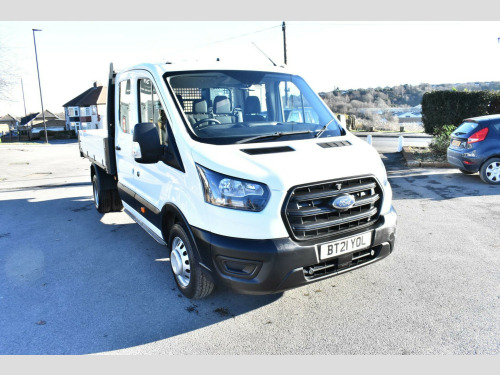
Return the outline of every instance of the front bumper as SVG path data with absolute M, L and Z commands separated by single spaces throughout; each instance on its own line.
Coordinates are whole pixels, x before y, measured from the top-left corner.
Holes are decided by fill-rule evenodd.
M 216 284 L 221 284 L 237 292 L 247 294 L 266 294 L 279 292 L 300 286 L 344 273 L 378 261 L 391 254 L 394 249 L 397 217 L 396 211 L 392 207 L 389 213 L 381 216 L 375 225 L 370 228 L 365 228 L 326 240 L 321 240 L 321 244 L 373 230 L 372 245 L 367 249 L 331 258 L 326 262 L 319 259 L 318 248 L 319 243 L 304 242 L 296 242 L 289 238 L 285 238 L 262 240 L 254 240 L 234 238 L 217 235 L 194 227 L 191 228 L 198 249 L 202 258 L 206 260 L 205 268 L 210 270 L 210 274 Z

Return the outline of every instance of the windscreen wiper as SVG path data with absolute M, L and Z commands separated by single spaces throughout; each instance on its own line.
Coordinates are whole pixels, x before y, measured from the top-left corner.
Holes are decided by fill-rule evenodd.
M 334 118 L 333 118 L 329 121 L 316 133 L 315 138 L 317 138 L 323 134 L 323 133 L 334 120 Z
M 236 142 L 237 144 L 246 143 L 256 140 L 268 138 L 279 138 L 285 136 L 303 134 L 308 134 L 313 132 L 310 130 L 304 130 L 306 131 L 286 132 L 277 132 L 270 134 L 265 134 L 252 137 L 243 139 L 239 141 Z

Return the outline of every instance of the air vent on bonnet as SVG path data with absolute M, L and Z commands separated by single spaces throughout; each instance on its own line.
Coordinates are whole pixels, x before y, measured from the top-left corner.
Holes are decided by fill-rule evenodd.
M 286 152 L 295 151 L 294 149 L 288 146 L 283 146 L 281 147 L 277 147 L 259 148 L 241 149 L 241 151 L 251 155 L 269 154 L 274 153 L 279 153 Z
M 338 141 L 334 142 L 330 142 L 320 143 L 317 144 L 323 148 L 331 148 L 347 146 L 351 145 L 352 144 L 348 141 Z

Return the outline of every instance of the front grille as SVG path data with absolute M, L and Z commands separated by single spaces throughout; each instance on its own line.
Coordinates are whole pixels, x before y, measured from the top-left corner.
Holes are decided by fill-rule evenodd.
M 378 218 L 382 201 L 382 191 L 375 178 L 371 177 L 361 177 L 344 180 L 331 181 L 323 183 L 297 187 L 292 190 L 285 205 L 284 220 L 289 230 L 297 240 L 308 240 L 340 234 L 368 226 L 375 223 Z M 337 196 L 346 195 L 351 195 L 356 199 L 353 206 L 346 210 L 340 210 L 333 207 L 331 203 Z

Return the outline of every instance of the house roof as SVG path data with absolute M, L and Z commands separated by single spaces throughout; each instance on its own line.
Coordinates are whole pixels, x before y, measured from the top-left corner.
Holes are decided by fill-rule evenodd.
M 32 113 L 28 115 L 21 118 L 20 121 L 20 125 L 25 125 L 32 121 L 35 118 L 40 114 L 38 113 Z
M 107 94 L 107 87 L 103 86 L 99 86 L 95 83 L 93 84 L 95 85 L 84 92 L 63 105 L 63 107 L 71 107 L 75 106 L 84 107 L 100 104 L 106 104 Z
M 0 118 L 0 122 L 14 122 L 12 121 L 16 122 L 19 121 L 19 120 L 15 118 L 15 117 L 9 114 L 6 115 Z
M 20 125 L 25 125 L 31 122 L 36 119 L 42 120 L 44 118 L 43 117 L 40 112 L 35 112 L 37 113 L 32 113 L 20 119 Z M 45 120 L 46 122 L 53 119 L 57 120 L 61 120 L 60 118 L 53 113 L 47 110 L 44 111 Z

